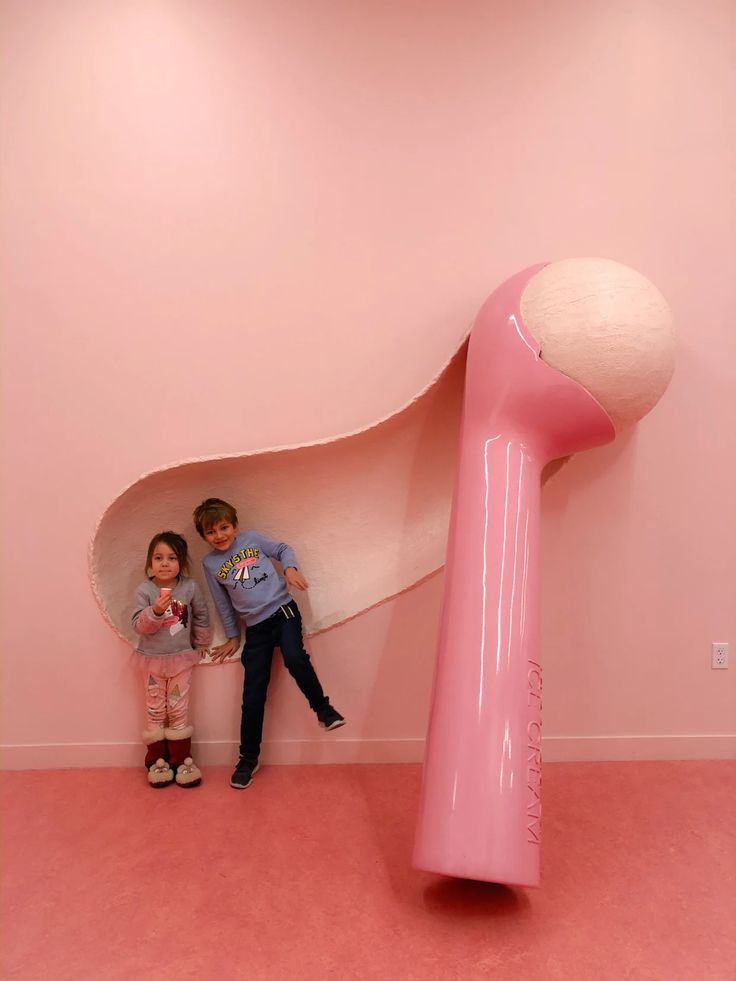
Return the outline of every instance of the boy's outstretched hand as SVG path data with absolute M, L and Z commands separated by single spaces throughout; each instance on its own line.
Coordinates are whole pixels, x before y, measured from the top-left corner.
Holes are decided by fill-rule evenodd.
M 238 649 L 240 642 L 240 638 L 230 638 L 224 644 L 211 648 L 210 653 L 211 662 L 217 663 L 226 659 L 234 654 Z
M 285 577 L 287 584 L 291 587 L 295 587 L 301 590 L 304 590 L 308 588 L 308 584 L 302 573 L 296 567 L 288 567 L 285 571 Z

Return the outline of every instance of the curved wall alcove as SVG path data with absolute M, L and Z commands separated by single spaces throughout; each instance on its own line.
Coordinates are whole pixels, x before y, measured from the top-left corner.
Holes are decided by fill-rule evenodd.
M 298 597 L 308 635 L 324 631 L 397 594 L 440 568 L 444 559 L 461 410 L 466 346 L 464 342 L 437 377 L 405 407 L 361 431 L 310 444 L 184 462 L 143 475 L 112 502 L 101 518 L 90 547 L 90 573 L 94 593 L 107 620 L 121 637 L 136 642 L 130 623 L 130 599 L 143 576 L 140 544 L 168 527 L 184 535 L 190 546 L 193 576 L 203 585 L 199 567 L 207 548 L 194 529 L 191 517 L 193 507 L 207 496 L 218 496 L 236 505 L 241 529 L 253 528 L 292 545 L 311 588 Z M 213 614 L 216 643 L 223 637 L 217 616 Z

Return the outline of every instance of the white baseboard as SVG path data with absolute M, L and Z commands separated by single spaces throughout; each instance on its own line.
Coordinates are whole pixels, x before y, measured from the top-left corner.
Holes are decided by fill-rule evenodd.
M 261 761 L 266 764 L 341 764 L 364 763 L 399 763 L 422 762 L 425 739 L 385 739 L 367 740 L 338 738 L 335 733 L 325 733 L 320 739 L 267 741 L 262 746 Z M 115 767 L 141 766 L 144 749 L 141 742 L 96 743 L 0 745 L 0 770 Z M 193 746 L 198 764 L 202 766 L 229 765 L 238 759 L 238 741 L 195 741 Z
M 546 736 L 543 740 L 543 755 L 546 762 L 736 759 L 736 734 L 692 735 L 634 736 Z M 266 764 L 418 763 L 423 760 L 424 738 L 386 739 L 359 739 L 341 738 L 335 733 L 325 733 L 319 740 L 285 740 L 264 742 L 261 759 Z M 142 746 L 141 742 L 108 743 L 30 744 L 0 746 L 0 770 L 114 767 L 141 766 Z M 197 762 L 204 766 L 229 765 L 237 758 L 237 743 L 233 741 L 194 742 Z
M 543 736 L 543 757 L 546 762 L 621 761 L 665 760 L 736 759 L 736 733 L 730 734 L 645 735 L 601 736 Z

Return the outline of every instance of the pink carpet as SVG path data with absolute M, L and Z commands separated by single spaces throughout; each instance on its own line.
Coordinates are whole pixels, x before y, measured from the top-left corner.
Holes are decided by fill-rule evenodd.
M 232 791 L 224 768 L 209 768 L 199 790 L 149 790 L 142 772 L 127 770 L 28 771 L 2 774 L 3 826 L 2 978 L 6 981 L 338 981 L 438 981 L 446 979 L 623 979 L 680 981 L 736 978 L 736 762 L 554 764 L 545 766 L 544 791 L 543 889 L 527 892 L 416 873 L 409 866 L 420 771 L 415 765 L 263 767 L 248 790 Z

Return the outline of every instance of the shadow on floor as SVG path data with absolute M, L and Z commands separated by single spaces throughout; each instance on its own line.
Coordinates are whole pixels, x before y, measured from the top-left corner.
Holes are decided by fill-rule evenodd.
M 463 879 L 442 879 L 425 886 L 423 893 L 425 908 L 434 913 L 449 917 L 459 917 L 465 919 L 472 916 L 487 917 L 498 917 L 518 914 L 529 908 L 530 902 L 526 894 L 504 885 Z

